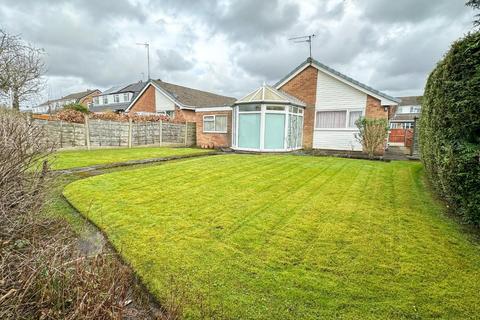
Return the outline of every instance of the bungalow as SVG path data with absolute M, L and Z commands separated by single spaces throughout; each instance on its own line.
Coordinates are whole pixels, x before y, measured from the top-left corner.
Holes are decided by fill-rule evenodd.
M 220 95 L 187 87 L 169 83 L 159 79 L 155 80 L 150 80 L 138 95 L 125 110 L 125 112 L 149 114 L 165 114 L 178 121 L 197 122 L 196 114 L 195 110 L 215 108 L 222 111 L 222 108 L 229 108 L 235 102 L 235 98 Z
M 158 79 L 145 82 L 140 82 L 124 86 L 119 86 L 111 88 L 95 98 L 93 106 L 90 110 L 94 112 L 118 112 L 142 114 L 164 114 L 177 121 L 197 122 L 195 111 L 197 109 L 216 107 L 229 107 L 235 102 L 235 98 L 223 96 L 208 92 L 190 88 L 170 83 Z
M 70 94 L 59 99 L 49 100 L 39 105 L 32 108 L 32 112 L 37 114 L 41 114 L 50 113 L 60 109 L 69 104 L 80 104 L 88 108 L 92 103 L 94 96 L 95 96 L 101 93 L 101 91 L 97 89 L 93 90 L 88 90 L 80 92 Z
M 262 151 L 288 151 L 300 148 L 361 151 L 363 146 L 355 139 L 356 128 L 355 121 L 360 117 L 388 119 L 389 109 L 400 101 L 357 81 L 313 59 L 309 58 L 273 86 L 263 86 L 238 101 L 231 107 L 214 107 L 206 109 L 196 109 L 195 112 L 201 114 L 197 119 L 197 144 L 201 146 L 218 147 L 230 146 L 234 149 Z M 228 123 L 224 126 L 225 118 Z

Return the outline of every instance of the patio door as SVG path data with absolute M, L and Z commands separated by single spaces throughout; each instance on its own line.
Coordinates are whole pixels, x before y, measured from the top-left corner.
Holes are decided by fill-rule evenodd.
M 260 149 L 260 129 L 261 113 L 239 113 L 238 136 L 238 147 L 242 148 L 251 149 Z
M 266 113 L 265 116 L 264 146 L 265 149 L 285 149 L 284 143 L 285 139 L 285 114 L 275 113 Z

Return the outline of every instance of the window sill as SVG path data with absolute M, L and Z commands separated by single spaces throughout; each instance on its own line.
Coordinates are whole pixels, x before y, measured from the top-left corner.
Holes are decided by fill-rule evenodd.
M 216 134 L 226 134 L 229 132 L 225 131 L 203 131 L 203 133 Z
M 314 128 L 314 131 L 342 131 L 355 132 L 359 130 L 355 128 L 354 128 Z

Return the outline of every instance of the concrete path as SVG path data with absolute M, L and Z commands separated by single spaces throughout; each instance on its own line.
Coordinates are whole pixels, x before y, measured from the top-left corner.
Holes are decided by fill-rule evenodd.
M 56 170 L 51 171 L 57 174 L 68 174 L 86 172 L 95 171 L 113 168 L 127 166 L 160 162 L 170 161 L 174 160 L 191 158 L 208 156 L 222 154 L 222 152 L 212 151 L 213 152 L 195 153 L 186 155 L 176 156 L 172 156 L 157 158 L 153 158 L 136 160 L 132 160 L 123 162 L 119 162 L 89 166 L 85 167 L 77 167 L 73 168 Z

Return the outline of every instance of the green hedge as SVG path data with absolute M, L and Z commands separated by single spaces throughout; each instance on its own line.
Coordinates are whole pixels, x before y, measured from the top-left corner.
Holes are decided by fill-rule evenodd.
M 449 51 L 432 72 L 429 77 L 426 85 L 420 120 L 420 143 L 421 157 L 426 169 L 427 175 L 439 196 L 446 201 L 456 214 L 460 215 L 465 221 L 480 226 L 480 31 L 468 34 L 454 43 Z

